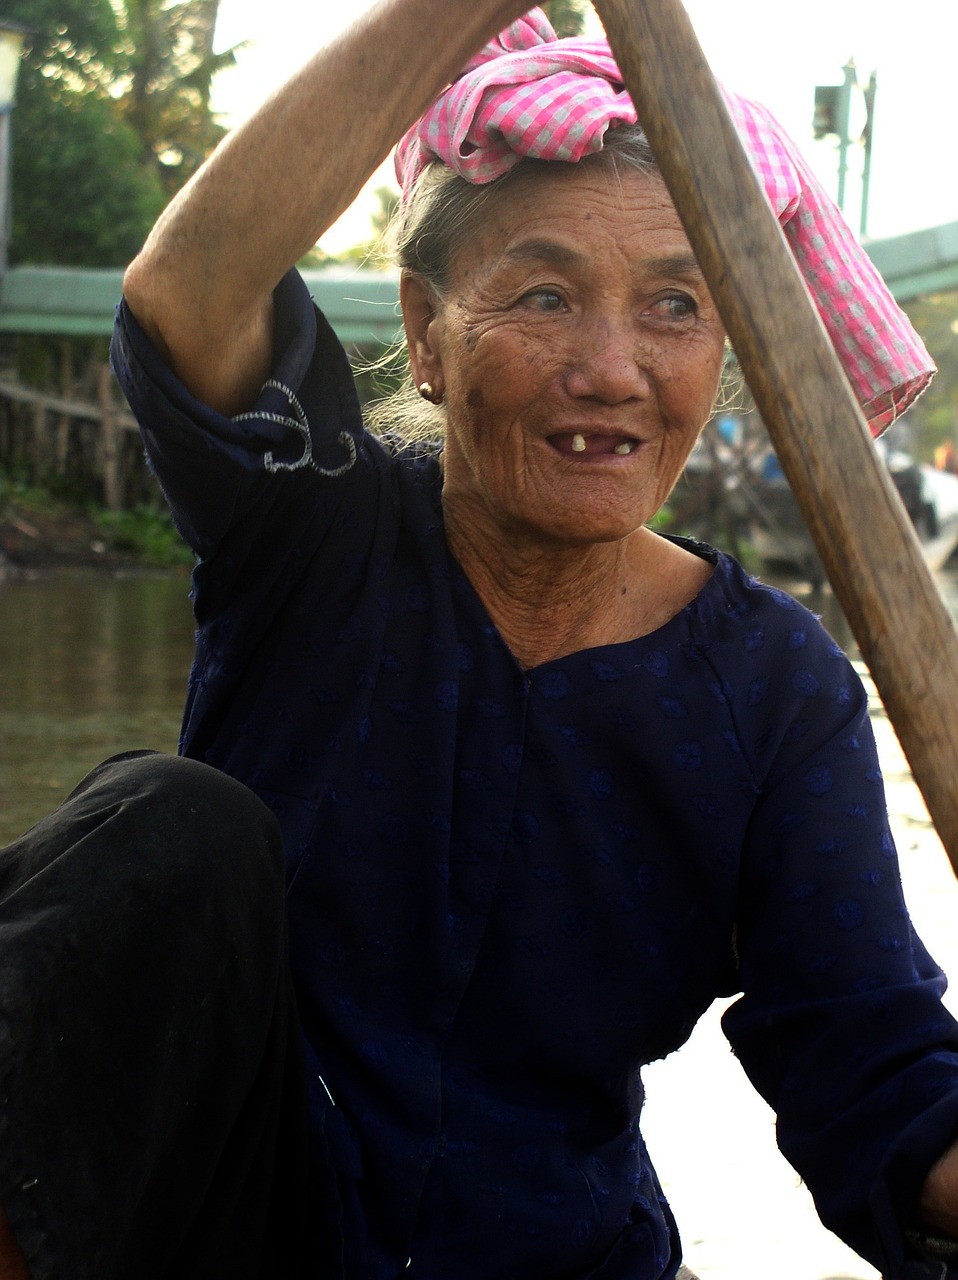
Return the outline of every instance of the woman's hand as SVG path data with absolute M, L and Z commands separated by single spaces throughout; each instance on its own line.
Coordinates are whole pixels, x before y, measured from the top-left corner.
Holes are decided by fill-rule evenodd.
M 918 1210 L 922 1224 L 935 1233 L 946 1236 L 951 1239 L 958 1240 L 958 1142 L 943 1154 L 929 1172 L 919 1197 Z
M 189 389 L 212 407 L 233 414 L 247 407 L 267 378 L 272 358 L 271 293 L 280 279 L 347 207 L 394 144 L 481 45 L 528 8 L 530 0 L 381 0 L 304 66 L 223 143 L 166 210 L 125 276 L 124 294 L 135 315 Z

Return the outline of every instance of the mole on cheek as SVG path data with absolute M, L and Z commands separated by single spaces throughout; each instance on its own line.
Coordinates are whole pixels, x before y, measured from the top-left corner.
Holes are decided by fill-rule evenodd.
M 484 397 L 480 388 L 474 387 L 468 392 L 467 399 L 467 403 L 470 408 L 474 410 L 481 410 L 484 406 Z

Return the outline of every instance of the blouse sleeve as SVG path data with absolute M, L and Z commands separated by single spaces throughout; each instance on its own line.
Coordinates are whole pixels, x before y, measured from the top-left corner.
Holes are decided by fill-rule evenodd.
M 342 477 L 353 468 L 362 439 L 361 415 L 347 356 L 323 316 L 316 311 L 301 276 L 291 270 L 275 290 L 274 368 L 251 411 L 229 419 L 195 399 L 158 355 L 124 301 L 118 309 L 111 351 L 113 369 L 140 425 L 148 460 L 160 483 L 182 535 L 200 558 L 211 555 L 229 529 L 249 514 L 281 476 L 300 476 L 314 500 L 322 501 L 321 479 Z
M 905 1242 L 916 1198 L 928 1169 L 958 1135 L 958 1027 L 940 1001 L 946 982 L 913 930 L 903 898 L 865 691 L 849 663 L 822 633 L 819 655 L 781 666 L 782 699 L 791 707 L 775 735 L 764 730 L 765 771 L 744 851 L 737 936 L 743 996 L 724 1015 L 724 1029 L 748 1076 L 777 1113 L 779 1147 L 809 1186 L 823 1222 L 892 1280 L 958 1275 L 922 1258 Z

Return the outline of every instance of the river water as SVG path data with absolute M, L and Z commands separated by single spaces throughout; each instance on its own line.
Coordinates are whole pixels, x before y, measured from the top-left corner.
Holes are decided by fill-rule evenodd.
M 99 759 L 134 746 L 175 751 L 192 650 L 192 622 L 186 577 L 112 577 L 95 574 L 0 582 L 0 847 L 50 809 Z M 704 1280 L 876 1280 L 878 1274 L 819 1225 L 808 1194 L 774 1147 L 774 1117 L 748 1085 L 721 1035 L 718 1005 L 703 1018 L 687 1047 L 645 1072 L 649 1098 L 643 1129 L 684 1234 L 688 1262 Z M 873 718 L 906 891 L 920 934 L 941 964 L 958 979 L 958 886 L 882 707 L 873 696 Z M 801 596 L 854 658 L 856 650 L 843 617 L 829 591 L 810 596 L 801 584 L 784 581 L 777 584 Z M 953 614 L 958 617 L 958 572 L 937 576 Z
M 0 847 L 50 809 L 100 759 L 135 746 L 175 751 L 192 650 L 192 625 L 186 577 L 110 576 L 94 573 L 0 582 Z

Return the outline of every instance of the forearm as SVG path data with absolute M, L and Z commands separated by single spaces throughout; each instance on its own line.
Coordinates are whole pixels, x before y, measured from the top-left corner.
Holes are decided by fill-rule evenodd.
M 929 1172 L 922 1189 L 918 1203 L 918 1213 L 922 1226 L 937 1234 L 958 1241 L 958 1144 L 954 1144 L 942 1155 Z
M 191 391 L 215 407 L 231 413 L 245 406 L 268 372 L 270 357 L 270 297 L 275 284 L 346 208 L 401 135 L 481 45 L 528 6 L 504 0 L 473 0 L 468 4 L 439 0 L 383 0 L 307 63 L 243 125 L 231 134 L 165 211 L 126 276 L 125 294 L 135 314 Z

